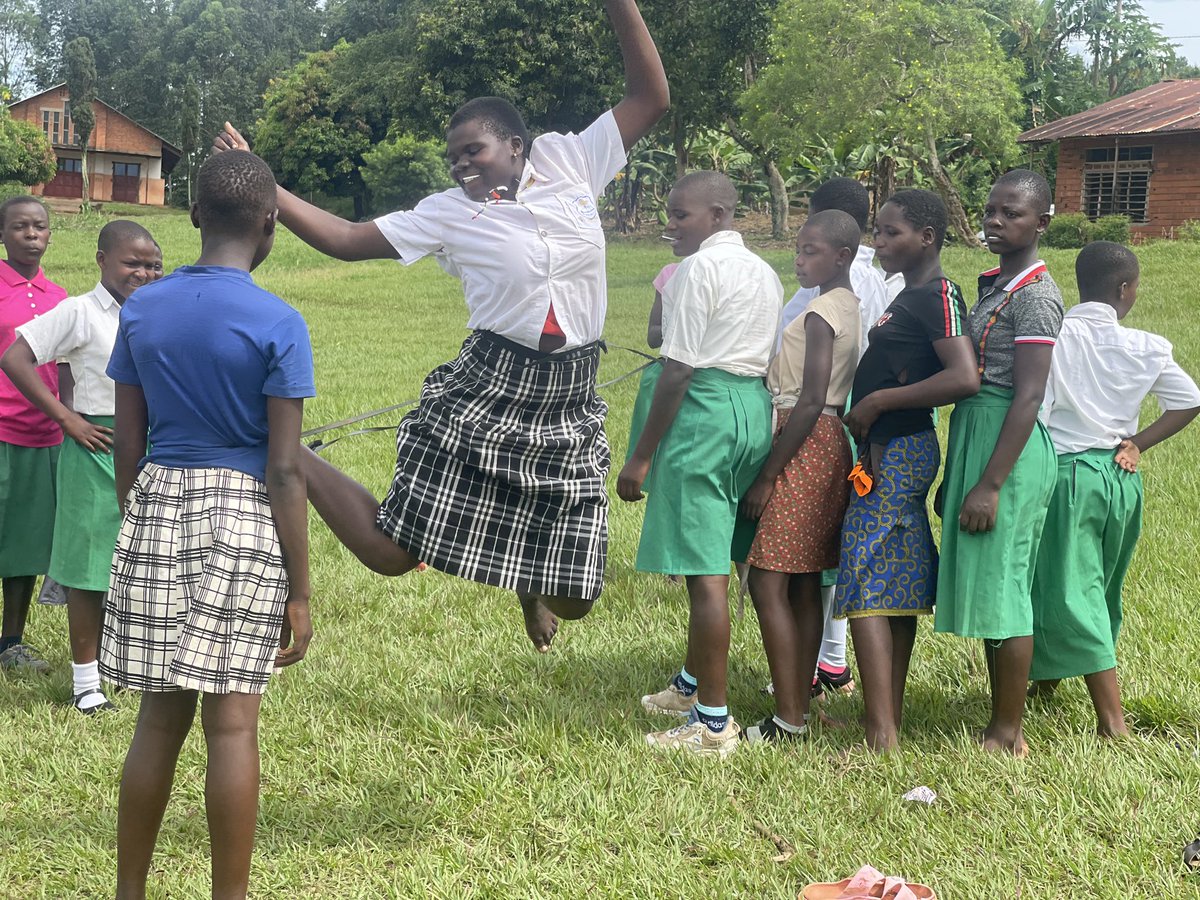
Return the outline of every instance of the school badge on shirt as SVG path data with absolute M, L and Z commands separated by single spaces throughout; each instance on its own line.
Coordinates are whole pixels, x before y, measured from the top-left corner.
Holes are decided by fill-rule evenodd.
M 590 228 L 599 227 L 599 213 L 593 198 L 588 193 L 581 193 L 566 200 L 564 205 L 569 209 L 581 227 Z

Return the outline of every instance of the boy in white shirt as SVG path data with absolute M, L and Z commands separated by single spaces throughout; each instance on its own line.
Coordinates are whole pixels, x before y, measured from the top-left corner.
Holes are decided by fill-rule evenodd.
M 701 755 L 726 756 L 736 748 L 740 729 L 727 712 L 726 681 L 730 627 L 728 596 L 730 560 L 744 560 L 753 536 L 753 523 L 739 517 L 739 503 L 765 461 L 771 446 L 771 400 L 763 381 L 776 340 L 783 295 L 781 280 L 767 263 L 745 248 L 740 236 L 731 229 L 738 191 L 724 174 L 699 170 L 681 178 L 669 196 L 667 232 L 677 256 L 688 256 L 663 289 L 662 368 L 645 425 L 618 479 L 618 495 L 627 502 L 641 501 L 644 482 L 649 496 L 637 558 L 638 570 L 685 576 L 690 600 L 690 622 L 686 663 L 664 691 L 641 698 L 643 707 L 650 712 L 689 717 L 680 727 L 647 735 L 647 742 L 658 749 L 684 749 Z
M 1173 361 L 1171 344 L 1162 337 L 1118 325 L 1136 301 L 1139 273 L 1137 257 L 1124 245 L 1093 241 L 1077 255 L 1076 270 L 1081 302 L 1066 313 L 1054 352 L 1042 415 L 1058 456 L 1057 479 L 1037 558 L 1032 594 L 1034 619 L 1033 693 L 1049 694 L 1062 678 L 1084 675 L 1097 715 L 1097 732 L 1103 738 L 1128 734 L 1117 683 L 1115 646 L 1121 623 L 1121 587 L 1141 529 L 1142 485 L 1137 469 L 1141 453 L 1182 430 L 1200 413 L 1200 392 L 1194 380 Z M 1148 393 L 1156 396 L 1163 414 L 1145 429 L 1137 431 L 1140 408 Z
M 73 707 L 87 715 L 114 708 L 100 688 L 97 654 L 103 607 L 121 516 L 116 494 L 112 446 L 115 387 L 105 371 L 115 342 L 121 305 L 137 287 L 162 276 L 162 253 L 147 229 L 131 221 L 119 220 L 106 224 L 99 233 L 96 258 L 101 280 L 89 293 L 65 299 L 51 311 L 17 328 L 15 341 L 0 360 L 0 367 L 27 399 L 60 426 L 66 438 L 57 469 L 57 510 L 48 576 L 68 589 L 68 623 L 73 663 Z M 65 406 L 37 375 L 37 366 L 56 360 L 68 362 L 74 382 L 72 407 Z

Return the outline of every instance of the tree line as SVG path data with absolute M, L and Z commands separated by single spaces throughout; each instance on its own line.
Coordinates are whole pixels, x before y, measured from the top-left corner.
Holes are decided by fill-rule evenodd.
M 671 80 L 673 106 L 657 133 L 637 148 L 604 202 L 618 228 L 630 229 L 659 214 L 669 183 L 690 166 L 718 167 L 733 176 L 747 204 L 771 213 L 775 233 L 785 233 L 792 198 L 833 174 L 860 176 L 881 198 L 903 184 L 932 187 L 947 199 L 960 237 L 971 240 L 971 222 L 994 175 L 1020 158 L 1015 138 L 1020 131 L 1169 77 L 1196 76 L 1134 0 L 819 0 L 640 0 Z M 620 94 L 618 51 L 596 0 L 233 0 L 0 0 L 0 81 L 18 96 L 65 80 L 67 44 L 87 36 L 95 55 L 95 94 L 182 148 L 185 157 L 172 177 L 172 199 L 185 203 L 210 137 L 227 118 L 245 129 L 287 186 L 358 217 L 401 206 L 447 183 L 441 141 L 450 112 L 473 95 L 498 94 L 516 101 L 534 130 L 581 128 Z

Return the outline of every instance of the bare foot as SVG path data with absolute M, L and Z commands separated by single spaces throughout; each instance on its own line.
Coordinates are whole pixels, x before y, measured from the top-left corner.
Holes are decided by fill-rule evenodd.
M 1029 748 L 1023 737 L 1023 733 L 1019 730 L 1012 734 L 1004 733 L 989 729 L 978 735 L 977 739 L 985 751 L 1000 753 L 1008 753 L 1017 758 L 1025 758 L 1029 752 Z
M 1114 720 L 1116 721 L 1106 722 L 1102 721 L 1097 723 L 1097 734 L 1099 738 L 1110 740 L 1113 739 L 1125 739 L 1131 737 L 1131 733 L 1124 719 Z
M 520 601 L 524 618 L 526 631 L 536 650 L 540 653 L 548 652 L 558 629 L 558 620 L 536 596 L 521 596 Z

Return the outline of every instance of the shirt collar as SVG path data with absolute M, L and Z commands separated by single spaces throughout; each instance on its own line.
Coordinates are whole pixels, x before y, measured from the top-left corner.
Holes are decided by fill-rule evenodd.
M 0 260 L 0 278 L 11 287 L 16 287 L 30 284 L 43 291 L 47 290 L 48 282 L 41 267 L 32 279 L 27 279 L 13 268 L 6 260 Z
M 1091 301 L 1086 301 L 1078 304 L 1067 311 L 1064 316 L 1076 319 L 1085 319 L 1094 321 L 1099 323 L 1117 325 L 1119 321 L 1115 309 L 1107 303 Z
M 548 181 L 548 177 L 543 175 L 537 171 L 531 159 L 526 159 L 518 186 L 517 193 L 518 195 L 525 190 L 536 184 Z
M 107 310 L 117 303 L 116 299 L 113 294 L 104 287 L 102 283 L 98 282 L 92 292 L 103 309 Z
M 856 256 L 856 260 L 868 265 L 872 265 L 875 257 L 875 250 L 871 247 L 860 244 Z
M 1040 258 L 1009 281 L 1002 289 L 1004 293 L 1009 294 L 1029 284 L 1040 280 L 1047 271 L 1046 263 Z M 981 292 L 986 288 L 993 288 L 1001 270 L 999 266 L 979 274 L 979 285 Z
M 707 238 L 699 245 L 699 249 L 706 249 L 710 247 L 725 244 L 730 244 L 740 246 L 744 246 L 744 242 L 742 236 L 738 232 L 731 230 L 725 230 L 714 233 Z

